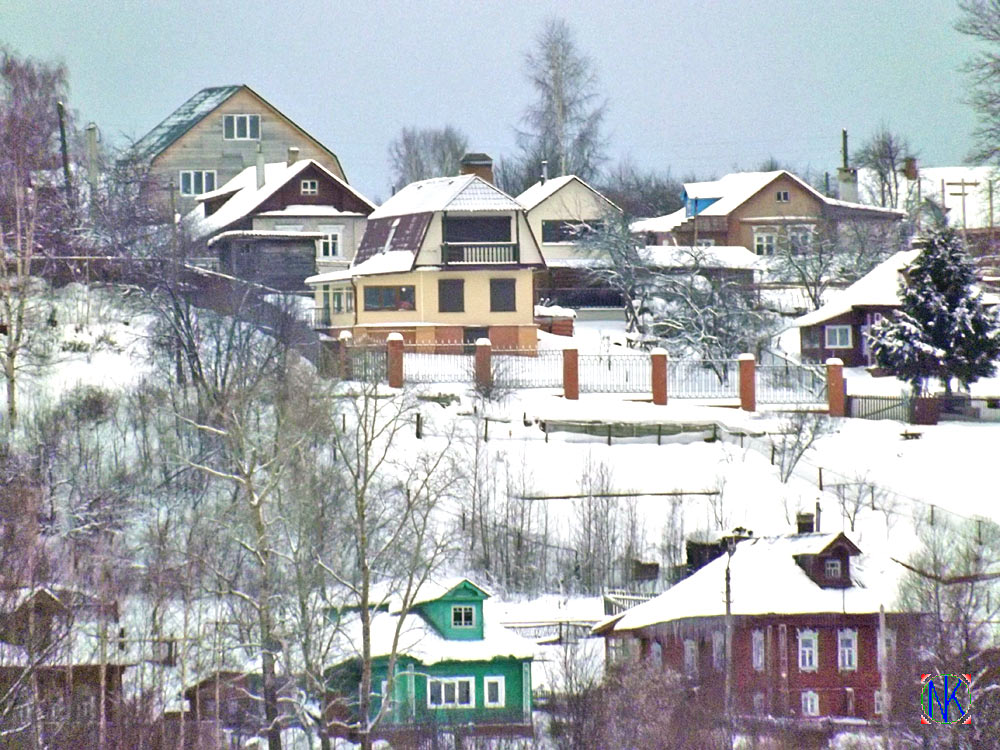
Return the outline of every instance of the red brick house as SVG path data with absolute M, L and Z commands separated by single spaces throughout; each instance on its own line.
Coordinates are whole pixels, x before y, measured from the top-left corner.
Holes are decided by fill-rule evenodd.
M 880 690 L 879 607 L 885 605 L 890 696 L 913 644 L 918 615 L 892 611 L 897 574 L 878 560 L 864 557 L 858 547 L 842 533 L 804 533 L 787 536 L 735 539 L 731 555 L 723 553 L 659 596 L 600 623 L 594 630 L 611 642 L 639 644 L 630 650 L 686 677 L 699 703 L 723 711 L 726 670 L 725 584 L 727 563 L 730 570 L 732 637 L 730 668 L 734 714 L 748 721 L 793 721 L 808 726 L 871 722 L 879 718 L 888 703 Z

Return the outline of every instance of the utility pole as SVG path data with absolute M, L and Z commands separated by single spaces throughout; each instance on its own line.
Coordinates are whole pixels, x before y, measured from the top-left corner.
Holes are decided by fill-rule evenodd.
M 979 182 L 968 182 L 962 179 L 960 181 L 943 183 L 943 186 L 952 187 L 957 187 L 958 191 L 949 193 L 951 196 L 960 197 L 962 202 L 963 234 L 963 239 L 967 228 L 966 211 L 966 198 L 968 194 L 966 188 L 979 186 Z
M 735 550 L 735 543 L 734 539 L 729 539 L 727 545 L 728 558 L 725 573 L 725 693 L 724 698 L 725 704 L 724 708 L 728 739 L 728 746 L 733 747 L 732 693 L 732 643 L 733 633 L 731 607 L 731 581 L 730 566 L 732 557 Z

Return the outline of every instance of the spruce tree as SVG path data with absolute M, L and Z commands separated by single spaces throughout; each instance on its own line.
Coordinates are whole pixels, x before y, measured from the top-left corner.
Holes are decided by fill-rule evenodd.
M 944 226 L 932 231 L 922 252 L 904 272 L 905 279 L 901 284 L 901 307 L 892 320 L 886 319 L 871 328 L 871 345 L 877 364 L 911 384 L 917 396 L 925 391 L 928 378 L 939 377 L 950 394 L 951 379 L 955 378 L 965 387 L 979 378 L 992 375 L 1000 352 L 1000 323 L 995 312 L 985 308 L 976 285 L 975 269 L 954 229 Z

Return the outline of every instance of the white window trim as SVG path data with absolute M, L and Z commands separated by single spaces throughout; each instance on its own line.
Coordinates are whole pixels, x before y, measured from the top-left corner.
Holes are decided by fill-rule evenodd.
M 251 113 L 241 114 L 232 113 L 223 115 L 223 140 L 250 141 L 256 141 L 261 140 L 262 123 L 260 115 Z M 237 135 L 238 128 L 237 123 L 240 118 L 246 118 L 246 129 L 247 135 L 242 137 Z M 226 118 L 233 118 L 233 137 L 227 138 L 225 134 L 225 126 Z M 250 118 L 256 117 L 258 124 L 258 133 L 257 137 L 250 137 Z
M 427 681 L 427 706 L 431 709 L 471 709 L 476 707 L 475 680 L 472 676 L 448 677 L 436 677 L 428 676 Z M 462 682 L 469 682 L 469 690 L 470 702 L 467 704 L 458 703 L 459 691 L 458 685 Z M 435 704 L 431 702 L 431 689 L 430 687 L 432 682 L 437 682 L 441 684 L 441 690 L 442 704 Z M 450 703 L 444 702 L 444 684 L 455 684 L 455 703 Z
M 841 578 L 843 573 L 841 560 L 833 558 L 829 558 L 824 561 L 824 575 L 828 578 Z M 835 573 L 830 571 L 835 568 Z
M 218 182 L 216 170 L 202 170 L 193 169 L 189 170 L 179 170 L 178 187 L 178 194 L 187 197 L 199 195 L 205 192 L 210 192 L 216 189 Z M 211 174 L 212 176 L 213 187 L 209 190 L 203 190 L 202 193 L 194 192 L 194 174 L 199 173 L 202 175 L 202 180 L 203 188 L 205 185 L 205 176 Z M 192 188 L 191 192 L 183 192 L 184 175 L 190 175 L 190 180 Z
M 483 694 L 485 707 L 490 708 L 505 708 L 505 676 L 486 676 L 484 679 L 484 689 Z M 489 699 L 489 686 L 491 682 L 495 682 L 499 685 L 498 694 L 498 701 L 492 703 Z
M 819 716 L 819 696 L 817 692 L 812 690 L 806 690 L 801 693 L 801 712 L 803 716 Z
M 319 225 L 316 230 L 328 236 L 324 239 L 317 240 L 317 260 L 343 258 L 342 247 L 343 233 L 344 227 L 341 225 Z M 323 245 L 331 237 L 336 237 L 336 244 L 335 251 L 328 254 L 323 254 Z
M 853 348 L 853 337 L 852 326 L 848 325 L 826 325 L 824 328 L 824 348 L 831 349 L 849 349 Z M 847 333 L 847 344 L 838 343 L 840 338 L 838 334 L 834 343 L 831 343 L 831 332 L 836 331 L 841 331 L 846 329 Z
M 859 650 L 858 633 L 857 629 L 852 629 L 848 628 L 838 630 L 837 642 L 838 646 L 838 669 L 842 671 L 856 671 L 858 668 Z M 842 639 L 846 636 L 850 638 L 851 646 L 848 648 L 843 645 Z M 851 659 L 847 660 L 849 654 Z
M 300 181 L 300 195 L 318 195 L 318 179 L 304 179 Z
M 778 190 L 776 198 L 777 202 L 785 203 L 790 202 L 790 192 L 787 190 Z
M 755 254 L 761 257 L 770 257 L 774 255 L 777 243 L 777 234 L 772 230 L 754 230 L 754 250 Z
M 881 690 L 875 690 L 873 697 L 873 714 L 881 716 L 885 711 L 885 702 Z
M 754 630 L 752 633 L 752 647 L 751 652 L 752 666 L 755 671 L 764 671 L 765 667 L 765 659 L 764 632 L 761 630 Z
M 798 659 L 799 671 L 806 672 L 815 672 L 818 668 L 819 657 L 818 650 L 818 634 L 817 630 L 806 629 L 798 631 Z M 803 647 L 805 641 L 811 641 L 812 645 L 812 665 L 804 664 L 804 657 L 808 650 Z
M 476 610 L 474 606 L 470 605 L 453 605 L 451 608 L 451 627 L 459 629 L 470 629 L 476 627 Z M 455 625 L 455 612 L 457 609 L 470 610 L 472 614 L 472 622 L 468 624 Z

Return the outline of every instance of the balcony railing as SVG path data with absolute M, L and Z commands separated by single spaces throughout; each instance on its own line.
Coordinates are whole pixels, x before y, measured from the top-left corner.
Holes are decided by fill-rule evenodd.
M 519 248 L 517 243 L 443 243 L 442 248 L 442 261 L 445 265 L 454 264 L 519 264 Z

